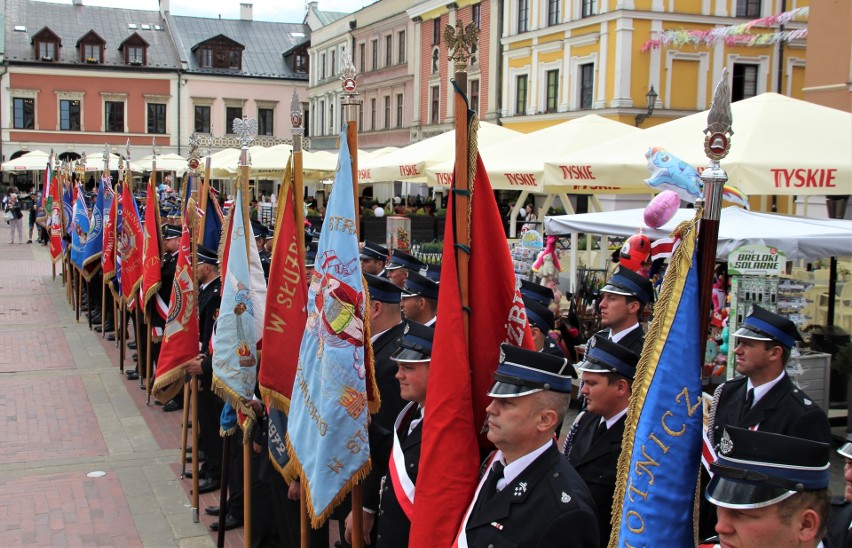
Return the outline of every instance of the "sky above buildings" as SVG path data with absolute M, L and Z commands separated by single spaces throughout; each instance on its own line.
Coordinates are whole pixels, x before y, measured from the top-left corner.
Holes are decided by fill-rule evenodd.
M 304 18 L 307 0 L 170 0 L 170 12 L 174 15 L 179 15 L 231 19 L 239 19 L 241 2 L 253 3 L 253 19 L 259 21 L 273 21 L 295 23 L 301 23 Z M 374 0 L 318 0 L 319 10 L 326 11 L 353 12 L 376 1 Z M 127 0 L 83 0 L 84 5 L 123 8 L 129 7 Z M 132 4 L 133 9 L 158 10 L 159 0 L 135 0 Z M 72 4 L 72 0 L 52 0 L 52 3 Z

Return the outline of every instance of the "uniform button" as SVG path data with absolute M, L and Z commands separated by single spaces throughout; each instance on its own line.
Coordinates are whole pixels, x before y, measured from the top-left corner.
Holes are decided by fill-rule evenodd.
M 384 512 L 383 510 L 380 510 L 378 514 L 379 516 L 383 516 Z
M 377 542 L 380 541 L 381 541 L 382 537 L 380 534 L 378 535 L 377 536 Z
M 413 463 L 409 463 L 409 468 L 412 469 L 413 469 L 414 465 Z
M 494 548 L 494 545 L 493 544 L 489 544 L 488 547 L 489 548 Z
M 553 474 L 554 479 L 555 478 L 558 478 L 559 477 L 559 473 L 557 472 Z

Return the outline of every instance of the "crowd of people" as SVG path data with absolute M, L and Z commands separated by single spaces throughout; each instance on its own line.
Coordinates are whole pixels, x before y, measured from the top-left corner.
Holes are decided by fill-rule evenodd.
M 599 312 L 603 329 L 590 338 L 581 356 L 557 335 L 560 319 L 553 289 L 525 280 L 519 285 L 536 349 L 530 350 L 504 345 L 489 396 L 487 436 L 496 449 L 483 463 L 480 480 L 459 532 L 460 546 L 607 546 L 612 534 L 612 509 L 628 406 L 645 335 L 641 320 L 655 300 L 655 290 L 648 278 L 621 266 L 600 290 Z M 734 334 L 737 378 L 724 383 L 716 390 L 708 435 L 719 456 L 701 485 L 701 536 L 724 546 L 849 546 L 850 504 L 852 497 L 852 443 L 839 449 L 846 459 L 846 503 L 832 506 L 829 499 L 830 428 L 825 412 L 792 383 L 784 368 L 799 335 L 793 322 L 756 306 Z M 343 547 L 357 534 L 369 545 L 397 548 L 407 546 L 416 489 L 426 399 L 435 327 L 439 318 L 440 264 L 425 264 L 408 252 L 365 240 L 359 256 L 369 296 L 369 313 L 376 380 L 383 404 L 370 423 L 370 447 L 373 469 L 364 482 L 363 530 L 354 531 L 351 505 L 347 499 L 334 513 Z M 254 546 L 297 546 L 299 541 L 299 481 L 287 483 L 268 460 L 268 418 L 259 397 L 249 404 L 261 419 L 253 437 L 252 516 L 243 516 L 242 451 L 240 442 L 231 443 L 226 506 L 204 508 L 206 515 L 225 515 L 224 527 L 232 530 L 251 518 Z M 198 303 L 201 353 L 184 365 L 188 374 L 199 378 L 199 447 L 201 456 L 199 493 L 215 491 L 222 486 L 223 441 L 218 430 L 224 402 L 212 390 L 212 359 L 208 352 L 222 294 L 217 250 L 199 246 L 197 257 Z M 93 280 L 86 305 L 97 330 L 127 329 L 135 335 L 128 344 L 139 366 L 127 371 L 128 379 L 146 383 L 144 332 L 163 328 L 166 317 L 152 313 L 149 326 L 139 307 L 131 316 L 133 330 L 112 318 L 112 302 L 100 302 L 100 286 Z M 180 227 L 167 223 L 162 228 L 162 281 L 156 302 L 169 303 L 181 232 Z M 274 233 L 254 220 L 255 243 L 268 277 Z M 316 234 L 306 233 L 306 272 L 310 280 L 316 253 Z M 312 546 L 329 546 L 327 525 L 312 532 Z M 570 425 L 565 421 L 573 395 L 580 412 Z M 164 412 L 181 408 L 181 396 L 162 402 Z M 155 374 L 160 345 L 157 339 L 151 348 Z M 3 209 L 14 211 L 16 200 L 9 197 Z

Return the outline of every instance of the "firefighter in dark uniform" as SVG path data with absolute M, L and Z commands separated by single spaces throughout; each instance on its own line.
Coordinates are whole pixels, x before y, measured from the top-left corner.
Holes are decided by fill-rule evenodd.
M 548 308 L 554 301 L 555 299 L 554 291 L 550 288 L 528 280 L 522 279 L 521 282 L 520 292 L 523 297 L 534 301 Z
M 387 466 L 387 473 L 378 481 L 375 475 L 371 475 L 365 483 L 364 539 L 369 542 L 369 533 L 376 518 L 378 530 L 374 545 L 380 548 L 405 548 L 408 543 L 421 447 L 422 424 L 434 332 L 432 328 L 406 320 L 403 334 L 397 343 L 397 349 L 392 356 L 398 367 L 397 377 L 401 398 L 409 402 L 399 413 L 393 426 L 393 450 Z M 351 540 L 351 516 L 347 521 L 345 538 Z M 380 500 L 377 516 L 371 512 Z M 402 487 L 397 493 L 397 485 Z
M 391 255 L 390 260 L 385 269 L 388 277 L 393 283 L 401 288 L 404 287 L 405 281 L 409 272 L 418 273 L 427 265 L 415 257 L 399 249 L 394 249 Z
M 715 391 L 711 408 L 708 435 L 714 448 L 720 441 L 723 429 L 727 426 L 749 428 L 828 443 L 831 439 L 830 426 L 825 412 L 791 381 L 785 369 L 792 349 L 801 338 L 794 322 L 755 305 L 752 312 L 732 335 L 735 344 L 736 370 L 741 376 L 720 385 Z M 712 506 L 702 504 L 700 519 L 700 537 L 712 535 L 712 526 L 715 521 Z
M 832 505 L 828 525 L 828 532 L 825 540 L 827 548 L 852 548 L 852 433 L 847 434 L 846 443 L 838 449 L 838 453 L 845 458 L 844 476 L 845 484 L 844 494 L 832 498 Z
M 632 385 L 639 356 L 617 343 L 597 334 L 589 341 L 583 362 L 575 366 L 582 372 L 583 384 L 582 392 L 587 402 L 586 410 L 577 417 L 566 439 L 564 453 L 589 488 L 594 499 L 599 530 L 600 546 L 607 546 L 611 532 L 611 515 L 616 479 L 616 473 Z
M 469 547 L 504 546 L 573 547 L 598 547 L 598 529 L 593 500 L 588 488 L 569 462 L 557 449 L 554 433 L 563 420 L 569 404 L 572 382 L 567 372 L 570 365 L 565 359 L 504 344 L 501 348 L 501 360 L 494 375 L 495 381 L 488 394 L 493 398 L 487 409 L 488 438 L 498 449 L 484 467 L 484 473 L 460 531 Z
M 177 255 L 179 250 L 182 231 L 180 226 L 165 225 L 163 231 L 163 240 L 164 252 L 161 264 L 161 286 L 157 296 L 158 303 L 155 308 L 163 306 L 168 311 L 177 264 Z M 182 408 L 183 400 L 181 393 L 163 405 L 163 411 L 174 411 Z M 166 322 L 166 317 L 159 313 L 153 313 L 151 320 L 151 325 L 160 335 Z M 156 342 L 152 341 L 152 362 L 156 364 L 159 355 L 161 344 L 160 336 L 158 335 Z
M 562 358 L 566 357 L 563 351 L 550 335 L 550 332 L 554 330 L 555 326 L 555 318 L 553 312 L 547 307 L 529 297 L 523 297 L 525 307 L 535 345 L 536 350 Z M 570 376 L 574 377 L 573 371 L 567 371 Z
M 365 240 L 360 251 L 360 259 L 363 272 L 383 277 L 386 276 L 385 269 L 390 254 L 387 248 L 376 243 Z
M 646 278 L 624 267 L 620 267 L 601 290 L 602 296 L 599 306 L 601 318 L 601 324 L 604 328 L 599 333 L 629 349 L 638 355 L 641 355 L 644 339 L 644 333 L 640 321 L 644 308 L 654 301 L 654 291 L 652 283 Z
M 252 231 L 253 231 L 261 264 L 264 272 L 265 279 L 268 283 L 269 272 L 271 264 L 271 254 L 265 248 L 265 242 L 270 231 L 258 221 L 251 221 Z
M 714 475 L 705 493 L 706 499 L 717 507 L 717 521 L 715 525 L 719 543 L 724 546 L 756 546 L 769 547 L 792 546 L 814 548 L 821 545 L 827 528 L 830 503 L 829 444 L 764 431 L 725 426 L 718 437 L 719 449 L 717 459 L 710 467 Z
M 219 434 L 219 420 L 224 404 L 222 399 L 215 395 L 212 389 L 212 360 L 208 357 L 211 353 L 210 344 L 221 301 L 221 283 L 217 252 L 199 245 L 197 251 L 198 270 L 197 277 L 199 285 L 198 294 L 198 308 L 200 343 L 201 352 L 198 358 L 189 364 L 187 368 L 188 373 L 198 376 L 199 395 L 198 393 L 200 437 L 200 447 L 208 458 L 201 464 L 200 479 L 207 481 L 207 486 L 220 483 L 221 473 L 222 440 Z M 186 477 L 192 478 L 191 472 L 187 472 Z
M 434 328 L 437 318 L 437 313 L 439 286 L 438 282 L 416 272 L 409 272 L 406 278 L 402 292 L 401 308 L 405 318 Z

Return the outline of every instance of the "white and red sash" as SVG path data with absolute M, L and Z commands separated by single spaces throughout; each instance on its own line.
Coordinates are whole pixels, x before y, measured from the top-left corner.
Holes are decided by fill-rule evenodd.
M 411 521 L 413 517 L 415 489 L 415 485 L 408 474 L 405 467 L 405 459 L 401 447 L 399 436 L 399 431 L 402 424 L 416 405 L 416 402 L 410 402 L 403 409 L 398 416 L 394 424 L 393 447 L 389 463 L 389 474 L 396 497 L 400 506 L 407 518 Z

